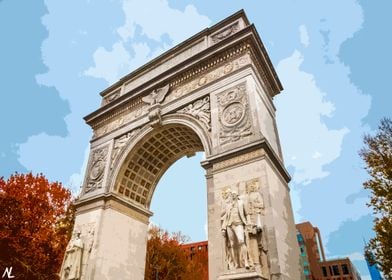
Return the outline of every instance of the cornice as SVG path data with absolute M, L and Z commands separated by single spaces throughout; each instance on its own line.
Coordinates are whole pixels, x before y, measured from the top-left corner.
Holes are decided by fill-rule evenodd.
M 88 115 L 84 118 L 87 123 L 94 128 L 107 121 L 121 114 L 138 106 L 142 105 L 141 97 L 147 95 L 155 88 L 169 83 L 172 89 L 223 64 L 232 58 L 246 50 L 251 54 L 253 62 L 266 88 L 265 89 L 271 98 L 282 90 L 281 84 L 256 30 L 254 25 L 248 25 L 242 29 L 183 61 L 139 86 L 122 95 Z M 114 85 L 107 89 L 107 92 L 119 92 L 123 90 L 125 84 L 128 80 L 123 78 L 122 83 Z M 232 22 L 233 18 L 237 18 L 243 15 L 243 11 L 227 19 L 217 27 L 210 30 L 216 31 L 228 22 Z M 151 65 L 155 60 L 145 65 Z M 195 40 L 193 37 L 186 41 Z M 132 76 L 132 73 L 127 76 Z

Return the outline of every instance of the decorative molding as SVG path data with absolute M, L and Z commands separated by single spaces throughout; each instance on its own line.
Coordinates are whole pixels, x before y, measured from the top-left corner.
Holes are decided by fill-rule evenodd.
M 252 160 L 260 157 L 264 155 L 265 155 L 265 151 L 261 149 L 258 149 L 251 152 L 244 154 L 239 155 L 229 159 L 213 164 L 213 172 L 218 171 L 222 169 L 230 167 L 235 165 L 239 165 Z
M 228 74 L 244 66 L 252 63 L 250 55 L 249 55 L 251 46 L 249 42 L 245 41 L 214 57 L 178 75 L 168 83 L 170 90 L 164 99 L 164 103 L 167 103 L 183 96 L 203 86 L 207 85 Z M 148 104 L 142 100 L 145 97 L 136 97 L 114 111 L 106 114 L 90 124 L 94 131 L 93 140 L 108 133 L 123 123 L 126 123 L 148 113 Z
M 116 90 L 112 93 L 105 97 L 103 99 L 102 105 L 105 105 L 113 101 L 119 97 L 120 97 L 121 93 L 121 89 L 118 89 Z
M 84 191 L 84 194 L 86 194 L 97 190 L 98 189 L 102 188 L 102 183 L 103 181 L 106 162 L 106 160 L 108 152 L 108 146 L 105 146 L 105 147 L 92 151 L 91 159 L 90 164 L 88 170 L 86 183 Z
M 115 161 L 125 145 L 140 131 L 140 128 L 137 128 L 127 133 L 122 135 L 115 139 L 114 138 L 114 142 L 111 158 L 110 170 L 111 169 L 115 166 L 114 165 Z
M 248 99 L 246 93 L 246 84 L 242 83 L 221 93 L 217 95 L 219 105 L 218 116 L 220 124 L 219 140 L 221 145 L 228 143 L 239 140 L 243 138 L 248 137 L 253 133 L 251 129 L 252 127 L 250 119 Z
M 239 31 L 240 28 L 239 23 L 238 21 L 221 30 L 211 36 L 211 39 L 214 44 L 219 42 L 230 36 Z
M 228 54 L 228 58 L 232 58 L 223 62 L 222 64 L 219 58 L 209 63 L 209 67 L 215 66 L 215 68 L 207 72 L 203 72 L 192 79 L 189 82 L 180 84 L 180 85 L 174 87 L 172 91 L 165 100 L 168 102 L 177 99 L 191 92 L 209 84 L 247 65 L 251 64 L 251 57 L 247 54 L 243 54 L 243 52 L 246 48 L 244 46 L 243 50 L 239 49 L 239 53 L 233 52 Z
M 209 96 L 205 97 L 187 105 L 186 107 L 178 111 L 178 113 L 181 113 L 188 114 L 194 117 L 198 120 L 206 127 L 207 131 L 211 131 L 211 124 L 210 126 L 211 120 L 210 100 Z
M 125 124 L 130 122 L 147 113 L 148 111 L 148 105 L 146 104 L 140 104 L 143 102 L 138 102 L 135 106 L 127 107 L 128 109 L 112 118 L 109 119 L 102 123 L 99 127 L 94 129 L 93 138 L 94 139 L 104 135 L 108 133 Z

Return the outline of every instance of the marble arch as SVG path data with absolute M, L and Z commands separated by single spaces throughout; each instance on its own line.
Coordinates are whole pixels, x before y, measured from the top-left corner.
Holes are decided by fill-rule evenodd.
M 84 118 L 93 131 L 88 164 L 81 192 L 76 203 L 77 210 L 73 237 L 67 247 L 60 275 L 62 279 L 130 279 L 139 280 L 144 278 L 147 231 L 151 212 L 149 208 L 156 184 L 170 165 L 182 156 L 188 156 L 198 151 L 205 151 L 205 159 L 201 163 L 206 173 L 209 246 L 209 279 L 229 279 L 301 279 L 299 252 L 288 186 L 290 177 L 284 166 L 275 117 L 274 96 L 281 91 L 282 87 L 254 25 L 249 22 L 243 10 L 239 11 L 213 26 L 202 31 L 121 79 L 101 93 L 102 101 L 101 107 Z

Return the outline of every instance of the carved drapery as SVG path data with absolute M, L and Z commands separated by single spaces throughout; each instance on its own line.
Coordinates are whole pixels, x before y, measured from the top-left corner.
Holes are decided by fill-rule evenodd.
M 88 275 L 89 271 L 88 262 L 91 252 L 93 248 L 95 235 L 95 223 L 88 223 L 81 227 L 75 228 L 72 237 L 67 246 L 62 265 L 60 273 L 60 280 L 77 279 L 90 279 Z
M 137 134 L 140 130 L 140 128 L 136 129 L 135 129 L 127 133 L 122 135 L 114 140 L 113 150 L 112 151 L 110 168 L 111 170 L 114 166 L 115 161 L 125 145 L 129 142 L 131 138 Z
M 243 271 L 254 271 L 260 273 L 262 277 L 268 278 L 269 270 L 267 245 L 265 229 L 263 217 L 264 217 L 264 200 L 260 190 L 260 184 L 259 179 L 252 179 L 245 182 L 241 182 L 234 186 L 228 186 L 223 189 L 221 195 L 222 200 L 221 213 L 221 228 L 224 244 L 224 252 L 226 268 L 227 272 L 232 273 Z
M 223 92 L 218 95 L 219 111 L 218 115 L 220 124 L 220 129 L 219 138 L 220 144 L 224 144 L 239 140 L 246 137 L 250 136 L 252 134 L 248 100 L 246 93 L 246 83 L 241 84 L 236 86 Z
M 186 107 L 178 111 L 178 113 L 181 113 L 188 114 L 194 117 L 202 123 L 209 132 L 211 129 L 210 123 L 211 121 L 210 100 L 209 96 L 207 96 L 205 97 L 187 105 Z

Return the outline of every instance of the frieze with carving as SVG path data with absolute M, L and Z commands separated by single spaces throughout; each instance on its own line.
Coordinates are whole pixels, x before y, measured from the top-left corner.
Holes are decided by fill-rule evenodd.
M 220 31 L 216 34 L 212 35 L 211 39 L 214 44 L 225 39 L 226 38 L 232 35 L 238 31 L 240 27 L 238 22 L 237 22 L 233 24 Z
M 128 110 L 127 113 L 120 114 L 117 118 L 113 119 L 109 122 L 100 126 L 99 127 L 94 129 L 93 139 L 94 137 L 94 139 L 112 131 L 131 121 L 132 121 L 148 112 L 147 105 L 145 104 L 139 104 L 133 108 Z
M 168 102 L 172 100 L 177 99 L 191 92 L 211 83 L 241 68 L 242 67 L 251 63 L 250 55 L 246 54 L 229 61 L 222 65 L 192 80 L 185 84 L 175 87 L 169 95 L 167 96 L 166 101 Z
M 222 202 L 221 207 L 221 230 L 224 243 L 225 271 L 229 273 L 244 272 L 256 272 L 263 278 L 268 279 L 269 269 L 268 249 L 264 222 L 265 210 L 264 200 L 260 190 L 260 184 L 259 179 L 252 179 L 247 181 L 223 188 L 221 195 Z
M 111 158 L 111 163 L 110 168 L 111 170 L 114 166 L 115 161 L 125 145 L 140 131 L 140 128 L 139 128 L 131 131 L 115 139 L 114 142 Z
M 92 154 L 91 159 L 91 163 L 88 170 L 87 178 L 87 182 L 84 191 L 84 193 L 89 193 L 101 188 L 102 188 L 102 186 L 107 156 L 108 152 L 108 146 L 101 148 L 93 151 Z
M 167 85 L 168 91 L 163 97 L 162 101 L 157 103 L 167 103 L 183 96 L 199 88 L 207 85 L 253 62 L 248 51 L 249 51 L 250 45 L 246 43 L 228 52 L 223 56 L 212 59 L 207 65 L 196 68 L 189 74 L 185 80 L 190 80 L 186 83 L 175 80 Z M 160 97 L 159 90 L 154 90 L 143 102 L 142 98 L 138 98 L 130 103 L 122 112 L 114 117 L 110 117 L 105 120 L 98 123 L 93 126 L 94 131 L 93 138 L 95 139 L 109 133 L 122 125 L 134 120 L 139 117 L 148 113 L 151 112 L 150 104 L 159 102 L 158 94 Z M 157 119 L 159 123 L 160 114 L 151 114 L 151 119 Z
M 187 105 L 186 107 L 178 111 L 178 113 L 181 113 L 188 114 L 194 117 L 200 121 L 206 128 L 209 132 L 211 129 L 211 124 L 210 126 L 211 118 L 210 104 L 210 100 L 209 96 L 205 97 Z
M 220 131 L 219 136 L 220 144 L 225 144 L 231 142 L 236 141 L 249 136 L 252 134 L 252 129 L 249 113 L 249 108 L 248 99 L 246 93 L 246 84 L 244 83 L 218 94 L 219 111 L 218 115 L 220 124 Z

